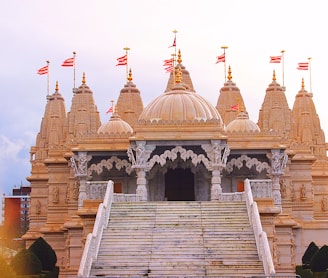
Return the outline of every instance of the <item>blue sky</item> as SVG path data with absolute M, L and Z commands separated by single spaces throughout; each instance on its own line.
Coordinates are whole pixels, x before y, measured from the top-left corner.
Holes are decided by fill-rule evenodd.
M 54 93 L 55 81 L 59 81 L 59 89 L 64 98 L 69 112 L 72 97 L 73 77 L 72 68 L 62 68 L 61 63 L 71 56 L 73 51 L 77 52 L 76 84 L 80 86 L 83 71 L 92 91 L 103 122 L 110 117 L 105 113 L 112 99 L 116 100 L 125 82 L 125 67 L 116 67 L 116 58 L 123 55 L 125 46 L 130 47 L 129 64 L 132 68 L 134 81 L 141 93 L 145 105 L 165 90 L 168 76 L 163 69 L 162 62 L 172 54 L 173 30 L 177 29 L 177 47 L 181 49 L 183 62 L 189 71 L 196 91 L 215 105 L 224 81 L 223 63 L 215 64 L 216 56 L 222 54 L 221 46 L 227 45 L 227 65 L 231 65 L 233 80 L 240 89 L 251 119 L 256 122 L 266 89 L 271 82 L 273 69 L 277 71 L 277 81 L 282 84 L 282 64 L 269 64 L 269 56 L 279 55 L 281 50 L 285 50 L 285 65 L 284 70 L 286 94 L 291 109 L 301 85 L 301 77 L 305 78 L 306 89 L 310 92 L 310 75 L 308 71 L 297 71 L 297 63 L 306 62 L 308 57 L 312 57 L 312 87 L 313 97 L 323 130 L 328 131 L 328 115 L 326 111 L 328 44 L 325 34 L 328 23 L 325 1 L 288 1 L 238 0 L 222 1 L 204 0 L 200 1 L 190 0 L 173 1 L 169 0 L 127 0 L 123 1 L 103 0 L 86 1 L 82 0 L 30 1 L 13 0 L 1 2 L 0 31 L 1 35 L 0 54 L 0 79 L 1 83 L 0 122 L 0 193 L 10 193 L 14 185 L 27 184 L 26 177 L 30 175 L 29 153 L 30 147 L 35 144 L 36 135 L 39 130 L 46 102 L 47 84 L 46 76 L 37 75 L 36 71 L 50 61 L 50 93 Z

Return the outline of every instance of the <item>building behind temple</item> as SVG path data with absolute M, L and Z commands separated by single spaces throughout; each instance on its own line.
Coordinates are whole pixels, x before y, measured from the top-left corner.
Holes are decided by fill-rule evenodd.
M 77 273 L 86 237 L 92 230 L 98 205 L 102 200 L 108 179 L 114 181 L 114 193 L 137 194 L 141 201 L 220 201 L 224 192 L 243 192 L 245 179 L 251 179 L 253 195 L 258 204 L 263 227 L 267 234 L 277 272 L 292 273 L 310 242 L 315 241 L 318 246 L 325 244 L 328 227 L 328 168 L 325 138 L 312 98 L 312 93 L 307 91 L 302 80 L 294 80 L 301 85 L 299 92 L 295 92 L 295 100 L 291 110 L 288 105 L 283 87 L 279 85 L 274 74 L 268 81 L 257 123 L 249 119 L 242 93 L 232 79 L 230 67 L 227 80 L 219 91 L 217 104 L 211 104 L 195 91 L 190 74 L 185 67 L 179 54 L 175 74 L 171 73 L 166 88 L 144 108 L 141 93 L 133 81 L 131 70 L 121 91 L 112 115 L 109 121 L 102 123 L 91 91 L 83 74 L 81 86 L 75 90 L 69 111 L 66 113 L 66 105 L 57 85 L 54 93 L 48 96 L 44 114 L 35 145 L 31 149 L 31 175 L 27 178 L 31 185 L 30 229 L 23 237 L 29 247 L 37 237 L 43 236 L 56 252 L 62 275 L 73 275 Z

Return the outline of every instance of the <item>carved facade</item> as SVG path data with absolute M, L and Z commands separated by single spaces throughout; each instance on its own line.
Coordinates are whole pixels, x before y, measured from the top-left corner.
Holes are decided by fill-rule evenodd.
M 258 203 L 263 227 L 267 232 L 277 272 L 292 273 L 296 264 L 301 264 L 301 258 L 309 243 L 314 240 L 318 246 L 325 244 L 328 227 L 328 168 L 325 138 L 312 99 L 312 94 L 307 92 L 303 83 L 296 97 L 293 109 L 289 109 L 285 95 L 285 89 L 278 84 L 274 75 L 265 93 L 257 124 L 249 119 L 240 90 L 232 80 L 230 68 L 227 81 L 219 93 L 216 108 L 195 91 L 189 73 L 183 65 L 180 54 L 175 75 L 171 74 L 165 91 L 144 108 L 140 92 L 132 81 L 131 70 L 110 120 L 102 125 L 93 97 L 93 93 L 87 85 L 84 74 L 81 86 L 75 90 L 70 111 L 66 113 L 64 101 L 57 86 L 54 95 L 48 96 L 45 112 L 35 146 L 31 147 L 31 174 L 28 178 L 32 188 L 31 196 L 30 229 L 23 237 L 29 246 L 38 236 L 43 236 L 56 251 L 62 277 L 76 276 L 86 236 L 92 229 L 98 204 L 102 201 L 108 180 L 114 180 L 114 189 L 120 199 L 133 198 L 138 201 L 165 201 L 178 200 L 201 201 L 220 201 L 224 192 L 243 192 L 243 182 L 246 178 L 251 180 L 253 196 Z M 235 105 L 238 98 L 239 111 L 231 110 L 231 106 Z

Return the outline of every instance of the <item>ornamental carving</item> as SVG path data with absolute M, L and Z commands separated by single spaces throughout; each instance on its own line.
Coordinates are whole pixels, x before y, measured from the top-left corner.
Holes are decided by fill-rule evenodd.
M 112 156 L 112 157 L 106 160 L 104 159 L 102 160 L 98 163 L 97 164 L 95 163 L 90 166 L 88 170 L 88 175 L 91 176 L 93 171 L 95 171 L 98 175 L 102 173 L 104 169 L 107 169 L 109 171 L 114 167 L 118 170 L 125 168 L 125 172 L 130 175 L 133 170 L 132 168 L 132 164 L 125 159 L 121 159 L 115 156 Z
M 284 170 L 286 166 L 288 159 L 288 155 L 284 153 L 281 153 L 280 150 L 272 150 L 271 157 L 268 158 L 271 158 L 271 174 L 274 175 L 282 175 L 284 174 Z
M 78 155 L 74 155 L 74 157 L 71 157 L 71 166 L 73 169 L 76 176 L 86 176 L 87 174 L 87 163 L 91 160 L 92 156 L 91 155 L 87 155 L 87 152 L 78 152 Z M 76 160 L 79 163 L 77 164 L 76 165 Z
M 163 166 L 167 163 L 167 159 L 174 161 L 178 158 L 178 153 L 180 154 L 180 158 L 184 161 L 188 160 L 186 159 L 191 159 L 191 163 L 195 166 L 196 166 L 202 162 L 209 171 L 211 167 L 211 165 L 210 161 L 206 158 L 204 154 L 200 154 L 198 155 L 191 150 L 187 150 L 184 148 L 180 146 L 176 146 L 176 147 L 170 150 L 166 150 L 165 152 L 160 155 L 154 155 L 147 163 L 146 169 L 149 170 L 157 163 L 162 166 Z
M 263 171 L 263 170 L 267 170 L 268 173 L 270 169 L 270 167 L 267 162 L 262 162 L 260 161 L 256 158 L 251 158 L 246 155 L 241 155 L 240 157 L 231 159 L 227 164 L 226 168 L 225 170 L 229 173 L 231 173 L 233 171 L 233 167 L 238 167 L 236 168 L 241 169 L 244 165 L 249 169 L 251 169 L 254 165 L 255 167 L 257 172 L 259 173 Z M 245 161 L 245 165 L 244 163 Z

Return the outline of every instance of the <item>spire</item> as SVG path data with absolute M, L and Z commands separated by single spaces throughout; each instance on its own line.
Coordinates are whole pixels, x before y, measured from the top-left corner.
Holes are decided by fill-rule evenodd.
M 129 73 L 127 79 L 130 83 L 133 79 L 132 76 L 132 71 L 130 67 Z
M 86 81 L 85 72 L 83 72 L 82 80 L 82 84 L 86 84 Z
M 304 78 L 302 77 L 301 89 L 304 90 L 305 90 Z
M 178 59 L 177 60 L 178 64 L 181 64 L 182 63 L 181 52 L 179 48 L 178 53 Z
M 273 76 L 272 80 L 275 81 L 276 81 L 276 74 L 274 69 L 273 72 Z
M 228 71 L 228 77 L 227 77 L 230 82 L 232 80 L 232 76 L 231 73 L 232 73 L 230 65 L 229 64 Z

